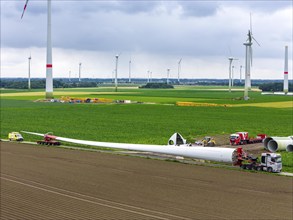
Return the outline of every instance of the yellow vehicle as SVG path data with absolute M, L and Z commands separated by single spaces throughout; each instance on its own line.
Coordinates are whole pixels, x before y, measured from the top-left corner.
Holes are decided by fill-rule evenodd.
M 22 135 L 18 132 L 12 132 L 8 134 L 8 139 L 11 141 L 23 141 L 23 139 Z
M 207 136 L 202 140 L 202 145 L 205 146 L 215 146 L 216 144 L 215 140 L 211 137 Z

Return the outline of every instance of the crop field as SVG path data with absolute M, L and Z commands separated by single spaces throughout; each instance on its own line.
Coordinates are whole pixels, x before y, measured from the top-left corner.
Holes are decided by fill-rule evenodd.
M 243 91 L 234 91 L 230 93 L 222 87 L 180 87 L 174 89 L 154 90 L 131 88 L 120 88 L 116 94 L 113 88 L 106 87 L 83 89 L 59 89 L 54 91 L 55 99 L 64 96 L 76 97 L 105 98 L 116 100 L 130 100 L 139 102 L 141 104 L 99 104 L 87 103 L 81 104 L 38 102 L 33 101 L 44 98 L 44 91 L 38 90 L 27 91 L 7 90 L 1 90 L 1 138 L 7 138 L 7 134 L 12 131 L 31 131 L 41 133 L 52 132 L 59 136 L 89 140 L 131 143 L 160 144 L 166 144 L 168 139 L 174 132 L 178 132 L 191 141 L 195 138 L 207 135 L 216 135 L 229 134 L 238 131 L 248 131 L 252 136 L 262 132 L 272 136 L 285 136 L 292 135 L 293 111 L 293 102 L 292 97 L 280 96 L 264 96 L 257 92 L 249 92 L 251 99 L 247 101 L 242 100 Z M 219 104 L 219 106 L 176 106 L 176 102 L 190 102 Z M 35 141 L 38 137 L 24 134 L 25 139 Z M 232 107 L 222 107 L 227 104 Z

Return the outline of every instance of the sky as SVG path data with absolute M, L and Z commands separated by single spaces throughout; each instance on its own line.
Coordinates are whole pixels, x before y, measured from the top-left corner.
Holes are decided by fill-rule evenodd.
M 287 44 L 289 48 L 289 79 L 292 79 L 292 64 L 293 0 L 241 1 L 201 1 L 197 0 L 181 1 L 138 1 L 131 0 L 123 1 L 79 0 L 52 0 L 52 34 L 53 56 L 53 77 L 78 77 L 80 62 L 82 78 L 112 78 L 115 68 L 115 55 L 119 54 L 118 67 L 118 78 L 129 77 L 129 63 L 131 59 L 131 76 L 137 78 L 146 78 L 149 70 L 154 78 L 166 78 L 168 69 L 170 69 L 170 78 L 178 78 L 178 63 L 181 58 L 181 65 L 180 78 L 192 78 L 227 79 L 229 75 L 229 64 L 228 57 L 237 58 L 233 62 L 235 79 L 240 77 L 240 70 L 244 75 L 245 59 L 245 48 L 243 44 L 247 39 L 247 34 L 250 27 L 250 13 L 252 18 L 252 32 L 260 47 L 253 41 L 253 60 L 251 74 L 251 79 L 282 79 L 284 70 L 284 49 Z M 21 16 L 26 0 L 1 0 L 1 77 L 28 77 L 28 57 L 31 56 L 31 77 L 45 77 L 46 70 L 47 8 L 47 0 L 30 0 L 22 20 Z

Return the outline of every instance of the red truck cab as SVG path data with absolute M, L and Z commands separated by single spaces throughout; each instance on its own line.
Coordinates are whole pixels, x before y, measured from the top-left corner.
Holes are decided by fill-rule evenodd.
M 233 145 L 240 145 L 247 144 L 249 140 L 248 137 L 248 132 L 236 132 L 238 133 L 231 134 L 230 137 L 230 144 Z

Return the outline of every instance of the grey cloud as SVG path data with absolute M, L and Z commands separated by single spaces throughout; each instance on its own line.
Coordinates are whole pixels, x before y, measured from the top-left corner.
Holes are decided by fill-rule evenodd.
M 293 5 L 293 1 L 291 0 L 253 0 L 249 1 L 225 1 L 221 2 L 222 5 L 229 6 L 234 6 L 248 9 L 252 11 L 269 12 L 273 12 L 282 9 L 290 7 L 291 7 L 292 10 Z
M 81 13 L 84 11 L 92 13 L 99 12 L 118 12 L 130 14 L 134 14 L 142 12 L 146 13 L 150 12 L 155 9 L 159 4 L 160 6 L 160 1 L 121 1 L 123 0 L 115 1 L 94 1 L 96 0 L 90 1 L 85 0 L 83 1 L 77 0 L 75 1 L 66 1 L 66 4 L 64 4 L 64 1 L 59 2 L 55 2 L 54 1 L 56 10 L 66 10 Z
M 178 1 L 178 4 L 182 7 L 184 16 L 195 16 L 197 17 L 210 16 L 214 15 L 217 11 L 219 7 L 219 6 L 218 2 L 214 1 Z

